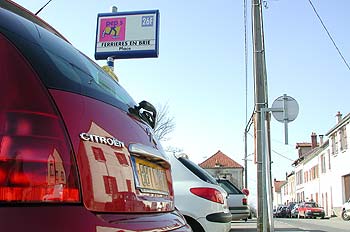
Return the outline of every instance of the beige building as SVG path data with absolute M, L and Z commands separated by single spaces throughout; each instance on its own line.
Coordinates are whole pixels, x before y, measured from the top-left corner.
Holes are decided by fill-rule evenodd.
M 229 180 L 234 184 L 240 189 L 244 188 L 243 187 L 243 172 L 244 170 L 243 166 L 238 163 L 229 157 L 219 150 L 218 152 L 217 152 L 212 156 L 207 159 L 203 162 L 199 164 L 203 169 L 207 170 L 210 174 L 216 178 L 224 178 Z

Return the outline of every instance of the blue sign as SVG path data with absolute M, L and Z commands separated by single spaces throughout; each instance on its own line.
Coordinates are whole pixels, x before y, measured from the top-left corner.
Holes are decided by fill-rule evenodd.
M 159 10 L 152 10 L 150 11 L 124 12 L 103 13 L 98 14 L 97 21 L 96 39 L 95 48 L 95 59 L 98 60 L 105 59 L 108 57 L 112 57 L 116 59 L 141 58 L 158 57 L 159 51 Z

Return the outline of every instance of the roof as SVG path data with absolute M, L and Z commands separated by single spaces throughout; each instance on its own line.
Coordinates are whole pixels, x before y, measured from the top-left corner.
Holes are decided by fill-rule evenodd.
M 283 186 L 286 182 L 287 181 L 282 181 L 274 180 L 274 191 L 277 192 L 281 192 L 281 186 Z
M 326 136 L 330 136 L 331 135 L 341 127 L 347 123 L 350 122 L 350 113 L 348 114 L 338 123 L 331 129 L 326 133 Z
M 244 167 L 229 157 L 219 150 L 218 152 L 217 152 L 212 156 L 207 159 L 203 162 L 198 165 L 202 167 L 203 168 L 242 168 Z

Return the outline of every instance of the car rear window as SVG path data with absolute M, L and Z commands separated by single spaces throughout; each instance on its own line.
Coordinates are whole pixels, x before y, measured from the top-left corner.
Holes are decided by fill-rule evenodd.
M 218 183 L 214 177 L 213 177 L 206 171 L 199 166 L 188 159 L 187 159 L 183 157 L 179 157 L 178 160 L 187 168 L 198 177 L 202 180 L 209 183 L 218 185 Z
M 227 180 L 217 180 L 221 187 L 225 189 L 225 191 L 229 194 L 243 194 L 238 188 L 229 181 Z
M 1 32 L 12 41 L 32 65 L 47 88 L 62 90 L 84 95 L 110 104 L 127 111 L 130 107 L 134 107 L 136 103 L 123 88 L 106 73 L 95 63 L 68 43 L 62 39 L 41 27 L 29 21 L 22 21 L 18 21 L 29 31 L 17 31 L 16 27 L 11 27 L 4 29 L 0 27 Z

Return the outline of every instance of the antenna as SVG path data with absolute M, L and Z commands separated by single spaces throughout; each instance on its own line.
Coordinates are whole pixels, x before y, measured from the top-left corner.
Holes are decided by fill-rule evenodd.
M 49 3 L 53 0 L 50 0 L 36 12 L 35 15 L 38 15 Z

